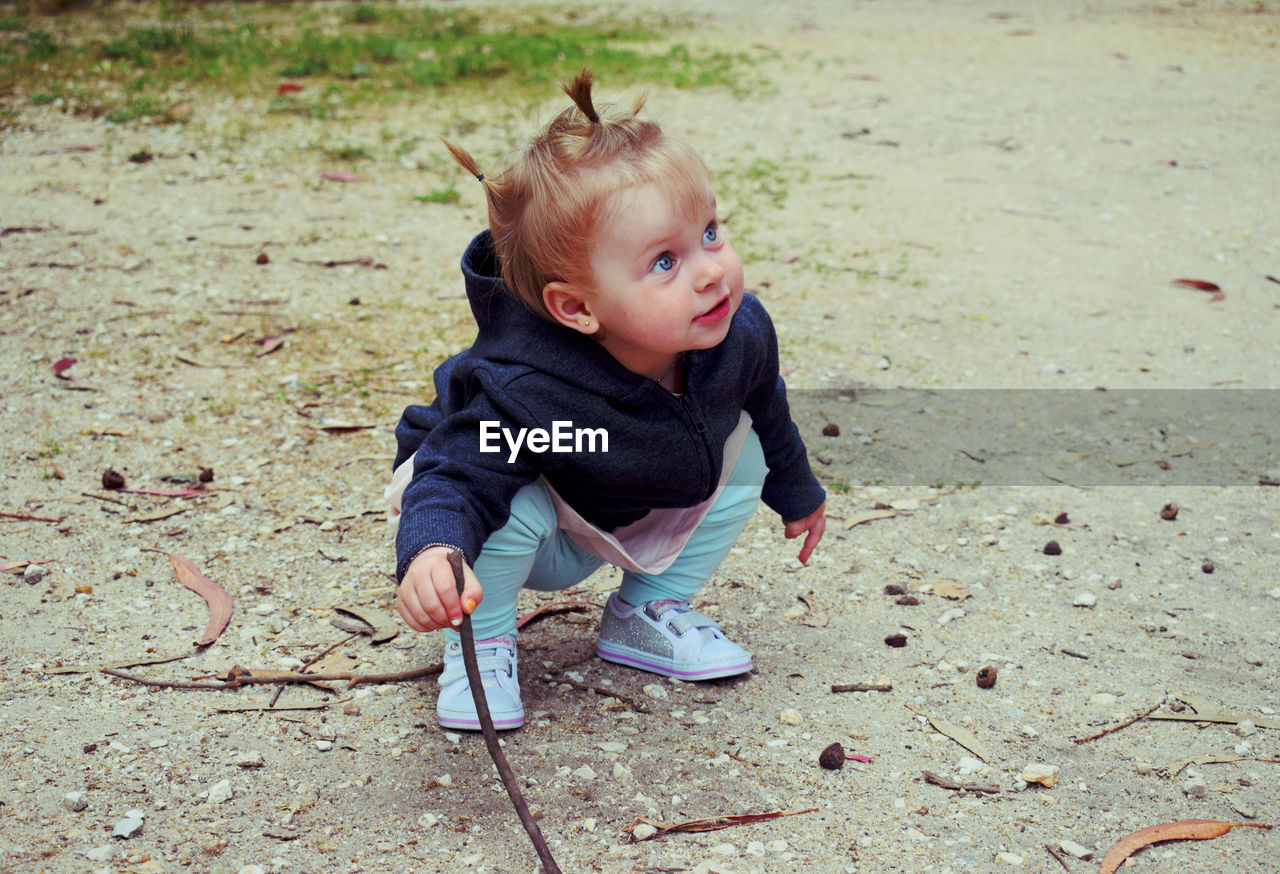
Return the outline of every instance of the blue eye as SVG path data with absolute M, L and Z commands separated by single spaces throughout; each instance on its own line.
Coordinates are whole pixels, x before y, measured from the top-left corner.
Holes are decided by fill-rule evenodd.
M 703 234 L 703 244 L 708 245 L 715 242 L 719 239 L 718 226 L 718 222 L 713 222 L 708 225 Z
M 654 262 L 650 272 L 657 273 L 663 273 L 668 272 L 674 268 L 675 264 L 675 258 L 669 253 L 662 253 Z

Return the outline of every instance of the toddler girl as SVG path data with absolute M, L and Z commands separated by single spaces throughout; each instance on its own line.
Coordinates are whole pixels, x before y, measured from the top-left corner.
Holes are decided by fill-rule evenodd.
M 606 660 L 689 681 L 725 677 L 752 670 L 752 658 L 689 604 L 737 539 L 760 499 L 783 517 L 786 538 L 806 534 L 799 558 L 805 562 L 825 531 L 824 492 L 811 472 L 803 443 L 788 411 L 772 324 L 758 300 L 744 292 L 742 265 L 717 220 L 710 174 L 691 148 L 637 117 L 642 100 L 627 114 L 598 115 L 591 98 L 591 74 L 587 70 L 564 89 L 574 101 L 496 178 L 481 173 L 470 155 L 446 142 L 453 156 L 484 185 L 490 228 L 472 241 L 461 259 L 466 289 L 479 332 L 473 346 L 435 369 L 436 401 L 407 408 L 397 428 L 396 473 L 388 493 L 397 527 L 398 611 L 415 631 L 446 629 L 445 665 L 437 707 L 439 724 L 449 728 L 479 728 L 455 630 L 464 612 L 471 614 L 486 697 L 497 728 L 517 728 L 525 720 L 517 673 L 516 604 L 519 589 L 554 590 L 573 586 L 606 562 L 624 569 L 620 589 L 608 598 L 595 651 Z M 446 558 L 456 547 L 468 563 L 460 598 Z

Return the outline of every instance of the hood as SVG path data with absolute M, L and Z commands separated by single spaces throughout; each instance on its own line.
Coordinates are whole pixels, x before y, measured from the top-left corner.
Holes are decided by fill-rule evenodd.
M 647 391 L 648 379 L 625 368 L 596 341 L 579 332 L 550 321 L 536 314 L 506 286 L 490 231 L 486 230 L 475 237 L 464 252 L 461 265 L 468 299 L 478 327 L 478 335 L 470 351 L 485 360 L 529 367 L 549 374 L 571 385 L 587 388 L 623 401 L 630 394 Z

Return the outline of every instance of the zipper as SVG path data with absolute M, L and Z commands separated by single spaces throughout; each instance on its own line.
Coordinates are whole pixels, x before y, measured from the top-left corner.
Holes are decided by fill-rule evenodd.
M 706 430 L 705 424 L 702 420 L 697 410 L 693 405 L 689 398 L 687 393 L 680 395 L 680 400 L 682 405 L 691 418 L 696 429 L 699 434 L 704 434 Z

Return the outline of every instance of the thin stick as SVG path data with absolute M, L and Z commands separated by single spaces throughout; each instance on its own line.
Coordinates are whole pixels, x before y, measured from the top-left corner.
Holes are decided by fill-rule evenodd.
M 561 673 L 542 678 L 544 682 L 553 683 L 565 683 L 578 690 L 590 692 L 603 697 L 613 698 L 626 705 L 634 711 L 647 714 L 651 712 L 647 707 L 630 697 L 607 689 L 602 687 L 574 680 Z
M 23 521 L 31 521 L 53 523 L 59 523 L 64 521 L 64 518 L 54 518 L 42 517 L 25 514 L 18 514 L 6 512 L 0 512 L 0 517 L 5 518 Z
M 887 692 L 891 692 L 893 687 L 891 683 L 884 684 L 870 683 L 855 683 L 851 684 L 833 684 L 831 687 L 831 693 L 860 692 L 866 691 Z
M 1166 699 L 1163 697 L 1148 709 L 1117 725 L 1107 728 L 1087 737 L 1074 739 L 1075 744 L 1080 744 L 1097 739 L 1125 728 L 1147 717 L 1164 704 Z
M 1060 852 L 1058 851 L 1049 844 L 1045 844 L 1044 849 L 1060 863 L 1064 869 L 1070 872 L 1070 868 Z
M 304 663 L 303 668 L 305 670 L 323 658 L 338 647 L 343 645 L 358 636 L 364 632 L 355 632 L 341 641 L 333 644 L 318 654 L 314 655 Z M 286 687 L 282 684 L 276 691 L 268 705 L 268 709 L 274 708 Z
M 928 783 L 934 784 L 946 789 L 958 791 L 965 791 L 985 793 L 997 793 L 1001 790 L 999 786 L 992 784 L 961 783 L 942 776 L 930 771 L 925 770 L 922 773 Z
M 464 613 L 459 631 L 461 638 L 463 660 L 487 749 L 520 820 L 530 838 L 543 865 L 544 874 L 562 874 L 521 793 L 515 776 L 502 750 L 487 703 L 478 665 L 470 615 Z M 449 552 L 448 560 L 454 575 L 457 592 L 461 596 L 464 586 L 463 561 L 462 553 L 456 549 Z
M 316 674 L 298 673 L 263 677 L 239 676 L 226 682 L 208 683 L 181 682 L 152 680 L 110 668 L 102 668 L 101 672 L 110 676 L 152 687 L 203 690 L 225 690 L 250 685 L 260 685 L 325 682 L 345 680 L 349 682 L 348 689 L 363 684 L 377 684 L 412 681 L 422 679 L 441 673 L 444 667 L 440 662 L 425 667 L 408 671 L 378 674 L 362 674 L 347 672 Z

